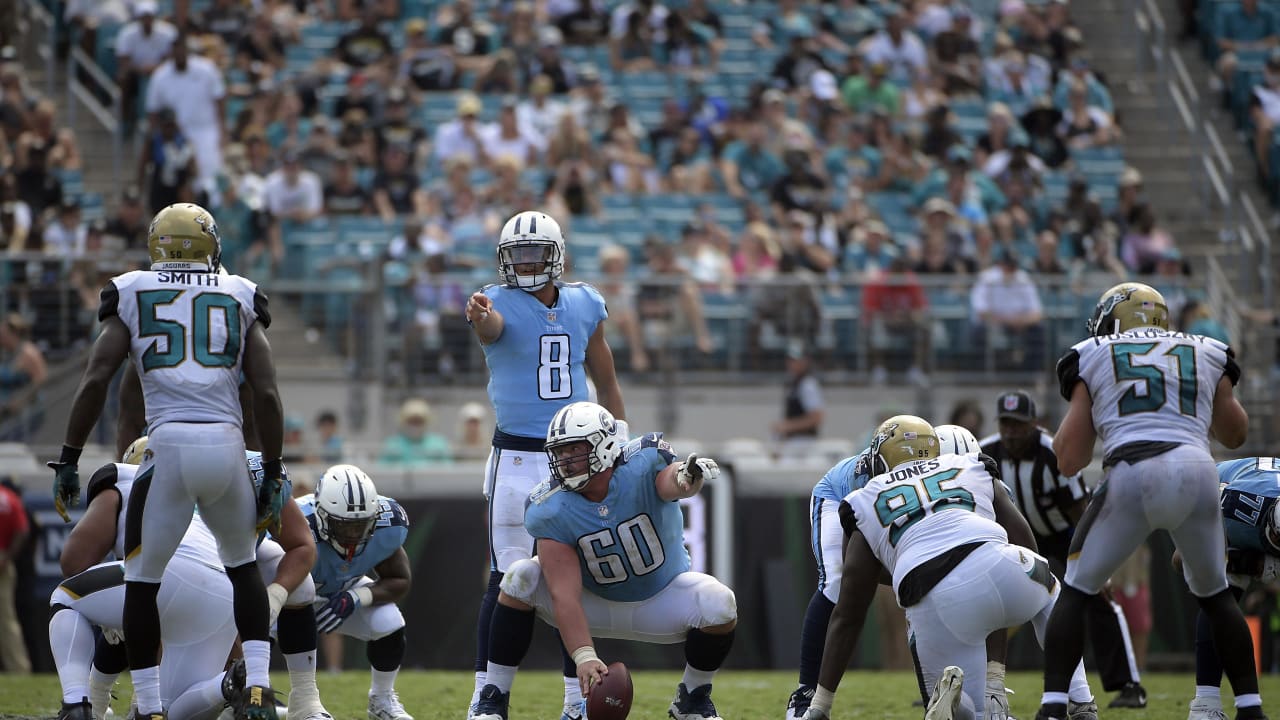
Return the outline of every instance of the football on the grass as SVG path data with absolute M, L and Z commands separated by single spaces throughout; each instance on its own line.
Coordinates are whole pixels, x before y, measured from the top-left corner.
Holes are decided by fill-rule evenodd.
M 633 695 L 632 679 L 626 666 L 621 662 L 614 662 L 608 665 L 609 673 L 603 676 L 600 682 L 591 688 L 587 701 L 587 717 L 591 720 L 625 720 L 631 707 Z

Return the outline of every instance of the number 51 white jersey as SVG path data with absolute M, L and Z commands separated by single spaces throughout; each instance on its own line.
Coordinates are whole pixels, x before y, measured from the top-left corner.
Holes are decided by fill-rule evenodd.
M 1109 456 L 1118 447 L 1139 441 L 1193 446 L 1209 451 L 1208 435 L 1216 387 L 1225 373 L 1235 385 L 1241 374 L 1230 347 L 1212 338 L 1154 328 L 1139 328 L 1116 334 L 1089 338 L 1076 344 L 1060 360 L 1057 368 L 1062 396 L 1069 401 L 1076 382 L 1084 382 L 1091 396 L 1093 423 L 1103 444 L 1104 455 Z
M 847 495 L 840 508 L 842 522 L 847 534 L 855 529 L 863 534 L 876 557 L 892 575 L 895 594 L 903 578 L 915 567 L 960 545 L 977 542 L 1008 542 L 1007 532 L 995 521 L 994 496 L 996 478 L 977 452 L 966 455 L 950 455 L 900 465 L 890 472 L 874 477 L 863 487 Z
M 114 278 L 101 292 L 100 322 L 117 315 L 131 333 L 130 355 L 142 382 L 148 424 L 153 428 L 165 422 L 225 422 L 240 426 L 242 421 L 239 393 L 245 339 L 254 321 L 270 325 L 266 298 L 252 281 L 234 275 L 181 271 L 133 271 Z

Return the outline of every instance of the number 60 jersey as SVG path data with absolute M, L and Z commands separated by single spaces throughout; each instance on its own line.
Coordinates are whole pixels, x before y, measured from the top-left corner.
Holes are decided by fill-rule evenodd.
M 1209 430 L 1216 387 L 1225 374 L 1236 385 L 1241 375 L 1230 347 L 1212 338 L 1154 328 L 1139 328 L 1120 333 L 1089 338 L 1076 344 L 1059 361 L 1057 369 L 1062 396 L 1069 401 L 1076 382 L 1084 382 L 1091 396 L 1093 423 L 1103 443 L 1104 466 L 1126 458 L 1124 453 L 1113 457 L 1115 449 L 1136 443 L 1165 446 L 1189 445 L 1209 451 Z M 1142 445 L 1134 445 L 1135 459 L 1143 455 Z
M 253 282 L 239 276 L 187 271 L 134 271 L 116 277 L 101 291 L 100 322 L 117 315 L 131 333 L 130 355 L 140 377 L 146 403 L 147 421 L 151 427 L 167 422 L 225 422 L 240 426 L 242 421 L 239 393 L 245 339 L 254 321 L 270 326 L 266 298 Z
M 855 529 L 862 533 L 876 557 L 891 574 L 896 594 L 902 580 L 910 571 L 928 561 L 962 545 L 986 542 L 1008 543 L 1008 537 L 1004 528 L 995 521 L 994 496 L 997 469 L 994 460 L 975 452 L 965 455 L 949 455 L 901 464 L 889 472 L 872 478 L 865 486 L 850 493 L 840 505 L 841 521 L 847 535 Z

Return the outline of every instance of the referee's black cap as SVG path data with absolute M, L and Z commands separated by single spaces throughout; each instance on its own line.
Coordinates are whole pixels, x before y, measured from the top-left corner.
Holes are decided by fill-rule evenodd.
M 1001 394 L 997 402 L 997 418 L 1008 418 L 1031 423 L 1037 419 L 1037 411 L 1035 403 L 1030 394 L 1021 390 L 1015 390 Z

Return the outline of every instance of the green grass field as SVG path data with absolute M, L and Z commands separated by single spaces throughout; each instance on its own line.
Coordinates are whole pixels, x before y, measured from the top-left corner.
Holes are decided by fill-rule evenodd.
M 847 674 L 836 701 L 833 719 L 872 718 L 891 720 L 919 720 L 923 711 L 910 705 L 915 695 L 915 678 L 909 673 L 857 672 Z M 728 720 L 780 720 L 796 678 L 793 672 L 730 671 L 716 680 L 714 697 L 721 715 Z M 397 685 L 404 704 L 417 720 L 461 720 L 472 689 L 472 677 L 469 673 L 410 671 L 402 673 Z M 1191 674 L 1151 674 L 1143 679 L 1149 693 L 1149 707 L 1144 710 L 1106 710 L 1105 703 L 1111 698 L 1098 693 L 1103 717 L 1125 720 L 1182 720 L 1195 689 Z M 55 675 L 19 677 L 0 675 L 0 719 L 55 718 L 61 698 Z M 529 671 L 520 675 L 513 691 L 510 720 L 555 720 L 561 710 L 563 685 L 557 673 Z M 319 675 L 322 698 L 337 720 L 365 720 L 368 674 L 361 671 Z M 634 673 L 635 697 L 631 716 L 640 719 L 663 718 L 680 676 L 675 672 L 642 671 Z M 1011 708 L 1021 720 L 1033 719 L 1041 686 L 1038 674 L 1013 673 L 1007 684 L 1017 692 L 1011 699 Z M 1280 701 L 1280 676 L 1265 676 L 1262 683 L 1263 700 Z M 122 681 L 114 707 L 123 716 L 129 691 L 127 681 Z M 287 675 L 275 675 L 276 687 L 287 687 Z

